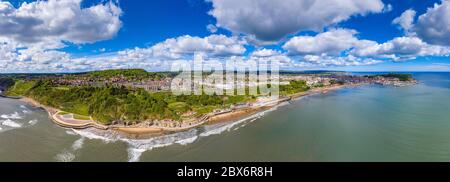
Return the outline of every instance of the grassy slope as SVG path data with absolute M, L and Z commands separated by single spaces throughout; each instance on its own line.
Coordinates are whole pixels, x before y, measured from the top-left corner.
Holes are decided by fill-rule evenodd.
M 9 96 L 22 96 L 26 95 L 26 94 L 35 84 L 35 82 L 33 81 L 31 81 L 17 80 L 15 84 L 10 88 L 7 90 L 6 94 Z

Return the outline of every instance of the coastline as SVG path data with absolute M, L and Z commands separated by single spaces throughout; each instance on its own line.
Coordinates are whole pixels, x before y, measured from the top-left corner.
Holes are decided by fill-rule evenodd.
M 16 98 L 35 107 L 44 109 L 48 114 L 50 119 L 56 124 L 62 127 L 72 129 L 80 129 L 95 128 L 104 131 L 116 132 L 119 134 L 128 138 L 142 139 L 146 139 L 151 137 L 160 136 L 173 133 L 185 131 L 202 126 L 236 121 L 247 117 L 261 113 L 287 102 L 308 96 L 318 94 L 325 94 L 329 92 L 348 87 L 356 86 L 360 86 L 361 84 L 355 85 L 337 85 L 329 87 L 317 88 L 308 91 L 281 97 L 273 101 L 271 105 L 255 106 L 242 109 L 234 110 L 230 112 L 214 115 L 209 114 L 206 119 L 192 125 L 181 127 L 171 127 L 149 126 L 107 126 L 100 124 L 92 119 L 90 121 L 80 122 L 68 122 L 57 114 L 63 111 L 52 107 L 46 106 L 29 97 Z

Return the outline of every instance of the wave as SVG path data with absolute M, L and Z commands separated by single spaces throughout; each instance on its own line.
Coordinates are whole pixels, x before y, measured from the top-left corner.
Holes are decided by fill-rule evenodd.
M 194 137 L 189 138 L 181 140 L 180 140 L 174 143 L 176 143 L 182 145 L 187 145 L 191 143 L 192 143 L 197 140 L 198 136 L 194 136 Z
M 277 106 L 270 109 L 250 116 L 234 122 L 212 125 L 204 126 L 199 128 L 195 128 L 190 130 L 156 137 L 148 139 L 132 139 L 126 138 L 119 134 L 114 132 L 108 131 L 103 131 L 92 128 L 81 130 L 77 130 L 73 129 L 70 131 L 66 131 L 66 133 L 71 134 L 77 134 L 83 137 L 78 140 L 73 144 L 72 148 L 76 145 L 82 145 L 82 142 L 84 142 L 84 138 L 89 139 L 101 140 L 106 143 L 115 142 L 121 141 L 127 143 L 129 147 L 127 148 L 129 162 L 138 162 L 144 152 L 152 150 L 158 148 L 170 146 L 176 144 L 183 145 L 187 145 L 193 143 L 201 137 L 206 137 L 208 136 L 220 134 L 226 131 L 230 131 L 232 129 L 241 128 L 235 126 L 241 126 L 242 123 L 244 127 L 248 123 L 253 122 L 265 115 L 266 113 L 274 111 L 280 106 L 287 105 L 285 104 L 281 104 Z
M 37 123 L 39 121 L 35 119 L 32 120 L 31 119 L 28 123 L 28 124 L 33 125 Z
M 95 139 L 100 140 L 106 143 L 117 141 L 119 136 L 110 132 L 100 132 L 99 130 L 92 128 L 87 128 L 89 129 L 80 130 L 72 129 L 72 132 L 88 139 Z
M 75 151 L 81 149 L 83 147 L 85 139 L 86 138 L 82 137 L 81 138 L 75 141 L 72 145 L 72 149 Z
M 75 159 L 75 155 L 71 153 L 68 151 L 64 151 L 61 153 L 56 155 L 55 159 L 57 160 L 55 161 L 62 162 L 71 162 Z
M 25 109 L 29 109 L 24 105 L 20 105 L 20 108 Z
M 76 133 L 71 130 L 66 130 L 66 134 L 71 135 L 78 135 Z
M 17 112 L 10 114 L 6 114 L 0 115 L 0 118 L 7 119 L 23 119 L 23 117 Z
M 143 153 L 147 150 L 143 149 L 139 149 L 129 148 L 128 150 L 129 158 L 128 162 L 139 162 L 140 158 L 142 154 Z
M 120 140 L 125 142 L 129 144 L 130 148 L 128 149 L 129 157 L 129 162 L 135 162 L 139 161 L 140 157 L 144 152 L 158 148 L 169 146 L 175 144 L 185 145 L 195 142 L 198 137 L 198 129 L 191 129 L 191 130 L 168 135 L 161 136 L 149 139 L 141 140 L 121 138 Z
M 206 131 L 200 134 L 201 137 L 205 137 L 213 135 L 217 135 L 222 133 L 226 131 L 231 131 L 232 128 L 234 128 L 234 131 L 238 129 L 240 127 L 235 127 L 241 124 L 244 126 L 246 125 L 245 123 L 250 120 L 250 122 L 252 122 L 259 118 L 260 118 L 266 114 L 267 113 L 274 111 L 280 106 L 282 106 L 283 105 L 279 105 L 272 108 L 247 117 L 237 121 L 229 123 L 223 124 L 214 125 L 210 126 L 205 126 Z
M 22 127 L 22 125 L 13 121 L 9 119 L 1 121 L 0 122 L 2 125 L 7 126 L 14 128 L 18 128 Z

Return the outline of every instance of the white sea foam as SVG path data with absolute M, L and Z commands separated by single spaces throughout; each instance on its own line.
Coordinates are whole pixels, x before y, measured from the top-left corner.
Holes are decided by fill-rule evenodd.
M 9 119 L 1 121 L 0 122 L 2 125 L 7 126 L 14 128 L 18 128 L 22 127 L 22 125 L 13 121 Z
M 7 119 L 23 119 L 22 115 L 21 117 L 20 114 L 17 112 L 10 114 L 4 114 L 0 116 L 0 118 Z
M 121 141 L 127 142 L 131 146 L 128 150 L 129 156 L 129 162 L 135 162 L 139 161 L 141 155 L 146 151 L 152 150 L 158 148 L 169 146 L 175 144 L 186 145 L 194 142 L 198 137 L 198 129 L 193 129 L 188 131 L 167 135 L 157 137 L 149 139 L 142 140 L 128 139 L 124 138 L 120 138 Z
M 72 129 L 73 132 L 79 135 L 89 139 L 95 139 L 104 141 L 106 143 L 117 141 L 117 136 L 116 136 L 112 134 L 105 136 L 103 136 L 92 131 L 96 129 L 90 129 L 78 130 Z
M 187 145 L 191 143 L 192 143 L 197 140 L 198 136 L 194 136 L 194 137 L 189 138 L 181 140 L 180 140 L 174 143 L 176 143 L 182 145 Z
M 32 125 L 36 124 L 38 121 L 39 120 L 34 119 L 32 121 L 31 119 L 28 123 Z
M 71 130 L 66 130 L 66 134 L 71 135 L 78 135 L 76 133 Z
M 75 151 L 81 149 L 83 147 L 85 139 L 86 138 L 82 137 L 81 138 L 75 141 L 72 145 L 72 149 Z
M 20 105 L 20 108 L 25 109 L 29 109 L 24 105 Z
M 26 110 L 21 111 L 25 114 L 27 114 L 31 112 L 27 110 Z
M 0 126 L 0 131 L 3 130 Z
M 143 149 L 139 149 L 129 148 L 128 150 L 129 160 L 127 161 L 132 162 L 139 162 L 141 155 L 147 150 Z
M 59 162 L 70 162 L 74 160 L 75 159 L 75 155 L 71 153 L 68 151 L 63 151 L 63 152 L 59 154 L 54 158 Z
M 128 152 L 128 162 L 136 162 L 140 160 L 140 158 L 144 152 L 152 150 L 156 148 L 166 147 L 175 144 L 183 145 L 187 145 L 192 143 L 196 141 L 199 137 L 204 137 L 219 134 L 223 132 L 228 131 L 241 124 L 245 124 L 248 122 L 252 122 L 263 116 L 265 114 L 275 110 L 279 107 L 274 107 L 274 108 L 261 112 L 240 120 L 234 122 L 209 126 L 205 126 L 201 129 L 192 129 L 187 131 L 161 136 L 156 137 L 148 139 L 131 139 L 125 138 L 120 135 L 116 133 L 108 132 L 104 132 L 94 129 L 74 130 L 65 132 L 70 135 L 77 134 L 83 137 L 78 140 L 73 144 L 72 148 L 75 150 L 84 143 L 84 139 L 90 139 L 101 140 L 107 143 L 112 142 L 121 141 L 126 143 L 129 145 Z

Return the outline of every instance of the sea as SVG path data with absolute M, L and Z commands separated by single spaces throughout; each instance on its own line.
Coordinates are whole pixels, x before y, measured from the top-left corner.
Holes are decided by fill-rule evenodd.
M 0 162 L 42 162 L 46 161 L 63 162 L 85 162 L 98 161 L 141 162 L 180 161 L 184 162 L 197 161 L 247 161 L 268 162 L 272 161 L 305 162 L 365 162 L 396 161 L 450 161 L 450 73 L 426 72 L 412 72 L 419 84 L 413 86 L 401 87 L 373 85 L 346 88 L 326 93 L 309 96 L 279 106 L 268 111 L 233 122 L 201 127 L 184 132 L 143 140 L 129 139 L 113 134 L 101 134 L 92 130 L 75 130 L 62 128 L 52 123 L 45 111 L 39 108 L 35 108 L 19 100 L 4 98 L 0 98 Z M 352 73 L 356 74 L 376 74 L 374 73 Z

